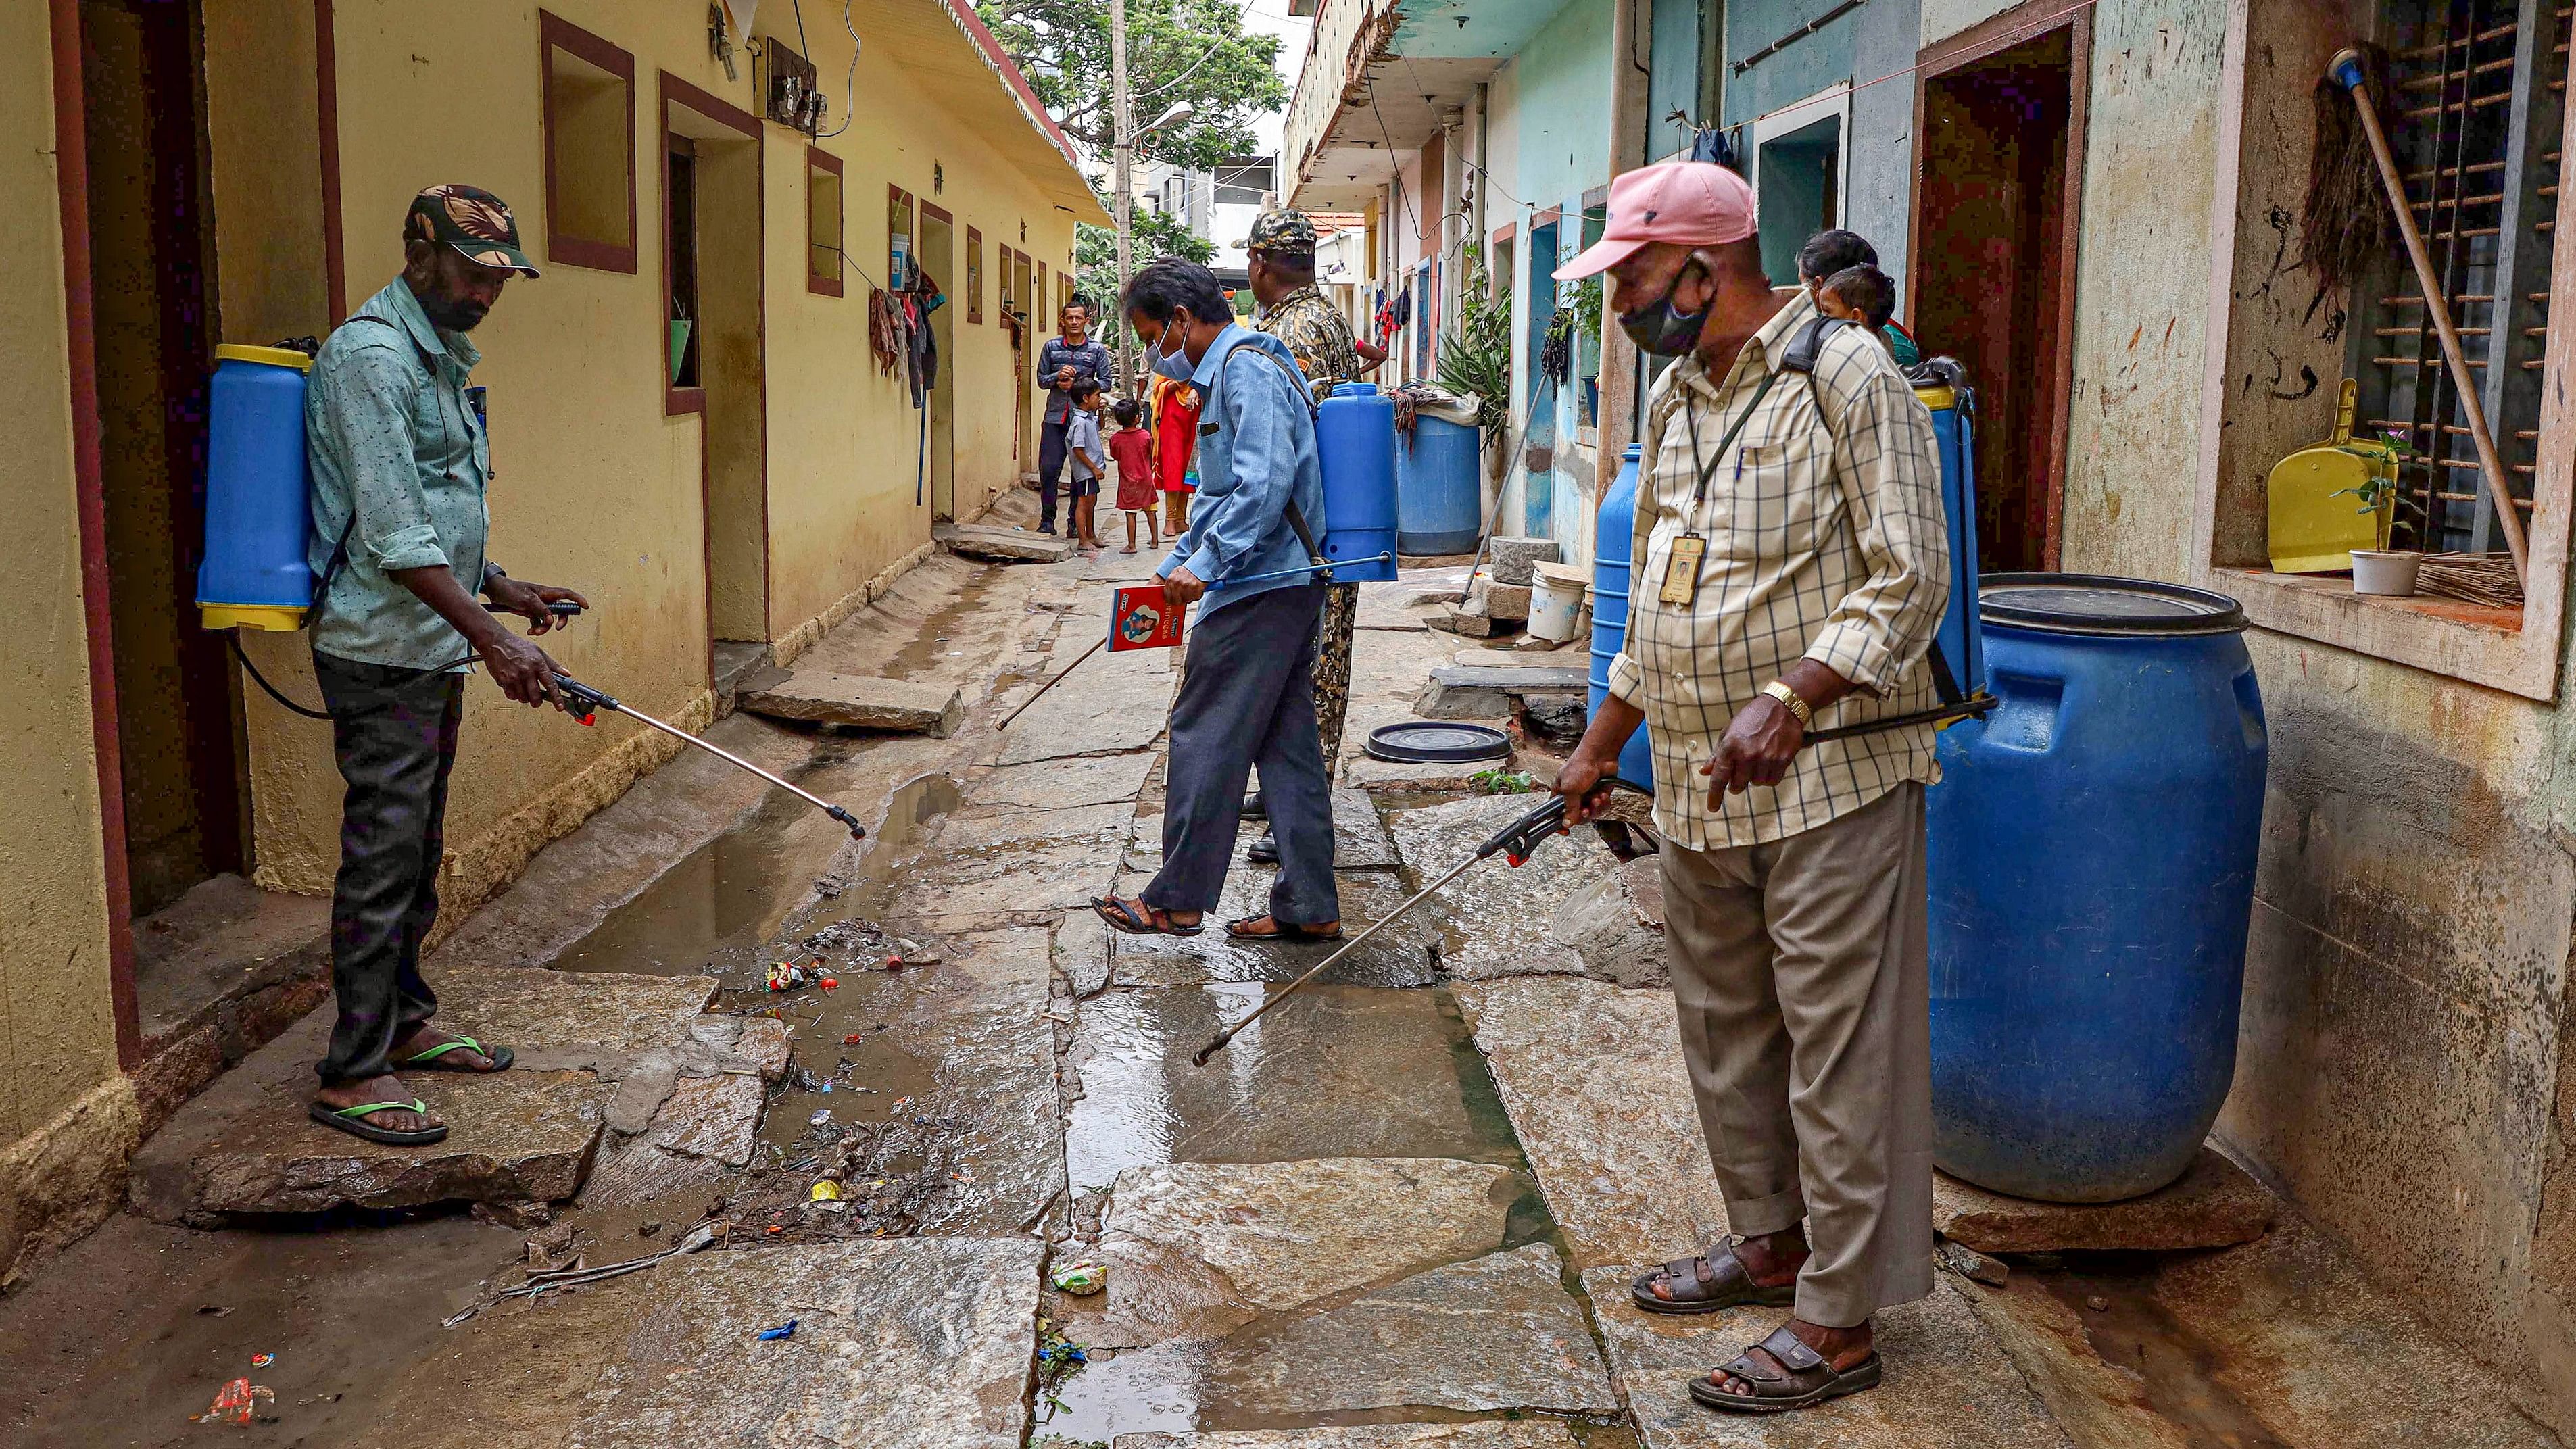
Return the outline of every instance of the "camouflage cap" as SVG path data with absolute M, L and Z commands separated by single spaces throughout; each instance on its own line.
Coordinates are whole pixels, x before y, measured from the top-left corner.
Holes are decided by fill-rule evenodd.
M 1253 223 L 1249 236 L 1242 245 L 1246 248 L 1295 254 L 1312 254 L 1317 248 L 1317 232 L 1311 220 L 1301 211 L 1283 208 L 1264 212 Z
M 457 184 L 440 184 L 423 190 L 414 200 L 404 222 L 404 241 L 418 240 L 451 246 L 466 258 L 486 266 L 510 268 L 531 279 L 540 275 L 521 249 L 516 223 L 508 207 L 495 195 L 479 188 Z

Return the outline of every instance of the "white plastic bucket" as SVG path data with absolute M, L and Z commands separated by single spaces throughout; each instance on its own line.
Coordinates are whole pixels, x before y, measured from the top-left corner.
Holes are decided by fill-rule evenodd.
M 1530 635 L 1554 643 L 1567 643 L 1577 638 L 1583 626 L 1584 598 L 1588 581 L 1581 570 L 1564 565 L 1541 562 L 1533 565 L 1532 592 L 1527 630 Z
M 2409 551 L 2356 549 L 2351 551 L 2355 594 L 2382 596 L 2410 596 L 2416 593 L 2419 569 L 2424 556 L 2419 552 Z

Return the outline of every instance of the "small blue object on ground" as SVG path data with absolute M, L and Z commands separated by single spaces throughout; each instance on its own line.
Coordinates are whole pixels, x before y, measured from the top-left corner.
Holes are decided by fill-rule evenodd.
M 760 1331 L 757 1337 L 759 1341 L 773 1341 L 789 1339 L 794 1335 L 799 1320 L 791 1319 L 781 1326 Z

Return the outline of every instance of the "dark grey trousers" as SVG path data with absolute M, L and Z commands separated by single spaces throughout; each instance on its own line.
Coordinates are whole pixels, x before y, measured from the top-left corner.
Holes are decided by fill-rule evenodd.
M 443 815 L 458 742 L 464 675 L 419 673 L 316 654 L 314 660 L 321 693 L 334 718 L 335 758 L 347 785 L 332 917 L 333 979 L 339 1014 L 319 1074 L 327 1085 L 387 1074 L 390 1048 L 436 1012 L 436 999 L 419 972 L 420 947 L 437 915 L 436 879 L 443 852 Z
M 1329 779 L 1320 749 L 1312 674 L 1324 585 L 1308 584 L 1269 591 L 1203 616 L 1189 636 L 1183 682 L 1171 714 L 1161 870 L 1141 894 L 1146 904 L 1167 910 L 1204 911 L 1217 905 L 1232 860 L 1249 771 L 1256 763 L 1281 863 L 1269 910 L 1282 923 L 1313 924 L 1339 920 Z

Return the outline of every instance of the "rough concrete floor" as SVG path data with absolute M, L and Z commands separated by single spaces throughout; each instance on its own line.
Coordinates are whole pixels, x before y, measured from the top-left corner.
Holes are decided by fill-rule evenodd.
M 1767 1315 L 1652 1322 L 1623 1305 L 1628 1275 L 1719 1230 L 1663 996 L 1601 979 L 1569 952 L 1496 950 L 1498 935 L 1543 930 L 1558 884 L 1612 868 L 1591 836 L 1556 842 L 1545 874 L 1467 877 L 1438 915 L 1275 1013 L 1202 1070 L 1187 1056 L 1320 955 L 1317 947 L 1177 949 L 1108 935 L 1079 905 L 1113 881 L 1140 882 L 1159 840 L 1165 659 L 1099 659 L 1004 734 L 994 724 L 1102 627 L 1108 583 L 1151 566 L 1114 553 L 1041 566 L 932 561 L 798 664 L 960 687 L 967 720 L 948 740 L 829 735 L 735 717 L 724 739 L 870 820 L 865 848 L 717 764 L 685 755 L 538 858 L 519 885 L 463 926 L 432 965 L 713 978 L 713 1010 L 789 1037 L 782 1079 L 676 1071 L 640 1121 L 622 1082 L 588 1180 L 551 1229 L 506 1228 L 438 1210 L 250 1221 L 207 1232 L 120 1216 L 0 1306 L 0 1357 L 19 1389 L 0 1410 L 10 1444 L 449 1445 L 471 1437 L 524 1445 L 1251 1446 L 1885 1446 L 2545 1445 L 2550 1442 L 2327 1244 L 2291 1221 L 2264 1242 L 2216 1254 L 2022 1264 L 2002 1289 L 1943 1275 L 1934 1299 L 1888 1315 L 1886 1387 L 1813 1416 L 1722 1421 L 1687 1403 L 1687 1378 L 1769 1328 Z M 1391 830 L 1344 821 L 1346 918 L 1370 921 L 1501 805 L 1343 792 L 1341 809 L 1382 808 Z M 1352 729 L 1406 716 L 1427 672 L 1459 649 L 1398 586 L 1365 596 Z M 717 1248 L 590 1287 L 497 1301 L 532 1265 L 615 1262 L 657 1250 L 703 1219 L 726 1230 Z M 245 1375 L 275 1392 L 248 1430 L 191 1424 L 226 1379 Z M 1041 1286 L 1042 1262 L 1104 1262 L 1109 1290 L 1077 1299 Z M 838 986 L 766 991 L 770 962 L 821 956 Z M 2439 1392 L 2387 1404 L 2388 1365 L 2439 1363 Z

